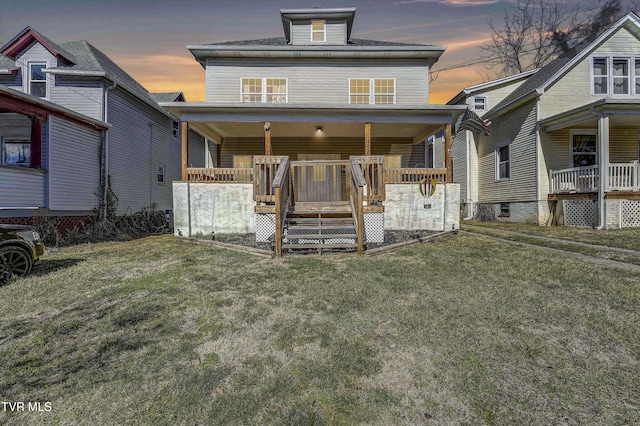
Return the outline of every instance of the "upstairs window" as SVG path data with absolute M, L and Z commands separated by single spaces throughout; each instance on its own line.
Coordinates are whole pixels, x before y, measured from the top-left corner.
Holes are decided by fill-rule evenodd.
M 630 94 L 630 88 L 629 83 L 630 75 L 629 58 L 613 58 L 613 94 Z
M 608 94 L 608 76 L 609 78 L 607 58 L 593 58 L 593 94 Z
M 510 180 L 510 144 L 508 141 L 496 146 L 495 150 L 496 168 L 496 181 L 503 180 Z
M 311 20 L 311 42 L 326 42 L 326 31 L 325 20 Z
M 242 78 L 241 85 L 242 86 L 241 101 L 251 103 L 288 103 L 287 84 L 287 78 Z
M 608 56 L 592 57 L 592 94 L 597 95 L 640 95 L 640 57 Z
M 42 71 L 47 67 L 47 63 L 29 63 L 29 94 L 42 98 L 48 98 L 47 89 L 47 81 L 46 74 Z
M 485 111 L 487 108 L 487 97 L 477 96 L 473 98 L 473 109 L 477 111 Z
M 349 82 L 350 97 L 349 102 L 351 104 L 395 104 L 395 79 L 350 79 Z

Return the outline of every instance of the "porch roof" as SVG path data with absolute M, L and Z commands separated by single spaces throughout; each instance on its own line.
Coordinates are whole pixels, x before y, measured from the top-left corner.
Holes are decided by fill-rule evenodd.
M 540 129 L 546 132 L 550 132 L 580 124 L 585 125 L 597 125 L 597 120 L 599 115 L 603 115 L 616 118 L 614 125 L 624 125 L 627 123 L 631 125 L 637 125 L 640 114 L 640 100 L 634 99 L 604 98 L 577 108 L 543 119 L 538 122 Z M 633 121 L 633 123 L 628 122 Z

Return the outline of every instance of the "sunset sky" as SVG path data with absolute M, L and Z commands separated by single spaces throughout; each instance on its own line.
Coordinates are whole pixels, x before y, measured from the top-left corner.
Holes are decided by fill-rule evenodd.
M 357 7 L 352 37 L 410 43 L 443 45 L 449 47 L 434 68 L 439 69 L 480 59 L 482 52 L 479 47 L 488 40 L 489 34 L 487 22 L 491 17 L 496 22 L 502 22 L 505 8 L 514 1 L 480 0 L 224 0 L 55 0 L 3 0 L 0 5 L 0 44 L 4 44 L 26 26 L 31 26 L 56 43 L 84 39 L 96 46 L 129 73 L 151 92 L 183 91 L 188 101 L 204 101 L 204 71 L 187 49 L 185 45 L 257 38 L 278 37 L 283 35 L 279 12 L 281 8 L 333 7 Z M 495 73 L 481 64 L 442 72 L 430 86 L 430 103 L 445 103 L 465 86 L 480 83 Z

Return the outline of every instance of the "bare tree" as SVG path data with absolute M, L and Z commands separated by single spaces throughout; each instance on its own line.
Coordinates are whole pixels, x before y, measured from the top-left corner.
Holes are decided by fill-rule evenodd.
M 485 51 L 485 57 L 490 68 L 497 67 L 496 76 L 506 76 L 541 67 L 572 48 L 585 39 L 607 27 L 618 19 L 624 14 L 622 0 L 608 0 L 595 3 L 592 8 L 582 10 L 579 3 L 574 6 L 554 0 L 527 0 L 521 1 L 505 10 L 504 21 L 501 26 L 496 25 L 492 20 L 488 21 L 492 39 L 481 48 Z M 627 2 L 637 6 L 637 1 Z

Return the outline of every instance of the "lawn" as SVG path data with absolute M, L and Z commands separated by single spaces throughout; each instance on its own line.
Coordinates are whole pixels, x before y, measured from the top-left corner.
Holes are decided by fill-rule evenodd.
M 461 234 L 377 257 L 329 256 L 290 256 L 278 261 L 201 245 L 191 245 L 167 235 L 128 242 L 85 245 L 61 249 L 48 254 L 33 276 L 0 288 L 0 394 L 3 402 L 49 402 L 51 411 L 0 411 L 0 424 L 357 424 L 640 424 L 640 274 L 602 266 L 472 234 Z

